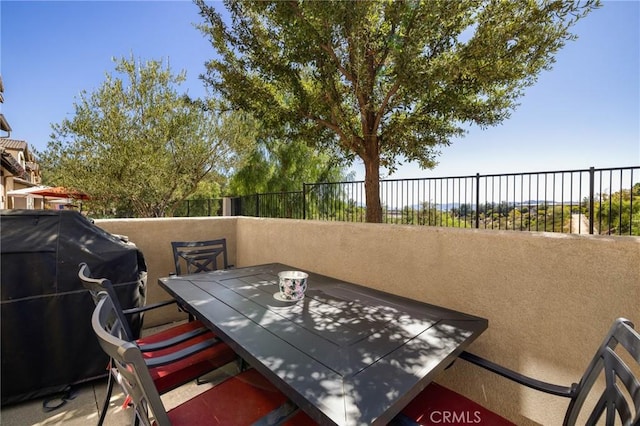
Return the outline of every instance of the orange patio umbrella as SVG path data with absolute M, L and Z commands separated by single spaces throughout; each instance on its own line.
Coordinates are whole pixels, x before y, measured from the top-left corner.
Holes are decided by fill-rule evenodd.
M 46 197 L 50 197 L 69 198 L 79 200 L 86 200 L 90 199 L 89 195 L 80 191 L 72 189 L 58 186 L 60 187 L 56 187 L 46 188 L 32 192 L 32 194 L 41 196 Z

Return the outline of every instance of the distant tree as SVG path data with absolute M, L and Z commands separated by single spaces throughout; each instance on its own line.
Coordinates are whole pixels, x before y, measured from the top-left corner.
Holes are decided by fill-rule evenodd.
M 221 197 L 222 193 L 220 180 L 227 180 L 225 179 L 219 179 L 216 175 L 210 174 L 198 183 L 196 190 L 185 200 L 177 204 L 171 211 L 171 215 L 180 217 L 189 216 L 215 216 L 221 207 L 222 203 Z
M 449 212 L 450 218 L 455 221 L 455 226 L 460 227 L 466 227 L 471 226 L 474 211 L 472 205 L 467 203 L 463 203 L 456 207 L 452 207 Z
M 599 201 L 594 203 L 594 221 L 597 228 L 601 227 L 601 233 L 607 233 L 627 235 L 640 235 L 640 183 L 634 185 L 631 189 L 624 189 L 618 192 L 611 194 L 599 194 Z
M 237 169 L 231 177 L 229 184 L 229 192 L 235 195 L 248 195 L 258 193 L 296 191 L 301 191 L 304 183 L 332 182 L 343 180 L 344 176 L 343 161 L 327 153 L 308 146 L 303 141 L 286 143 L 279 139 L 262 137 L 257 139 L 256 143 L 241 167 Z
M 356 201 L 352 199 L 348 199 L 345 211 L 345 221 L 358 222 L 363 222 L 365 217 L 364 207 L 358 205 Z
M 400 211 L 401 215 L 399 223 L 404 224 L 416 224 L 417 220 L 417 210 L 410 206 L 404 206 Z
M 238 132 L 232 116 L 205 110 L 176 91 L 176 86 L 185 81 L 185 72 L 175 75 L 159 61 L 136 62 L 133 58 L 115 60 L 115 69 L 122 77 L 107 74 L 105 82 L 93 93 L 83 91 L 75 104 L 75 116 L 52 126 L 53 133 L 46 149 L 40 156 L 46 182 L 67 186 L 82 190 L 91 196 L 90 206 L 95 210 L 113 214 L 131 214 L 141 217 L 156 217 L 170 214 L 173 207 L 195 191 L 201 181 L 212 174 L 225 175 L 241 158 L 240 152 L 250 146 L 251 141 L 235 136 Z
M 502 216 L 507 216 L 513 207 L 513 203 L 510 204 L 510 203 L 506 201 L 502 201 L 497 205 L 498 213 Z
M 301 194 L 283 194 L 289 192 L 301 192 L 305 183 L 335 182 L 348 179 L 344 172 L 344 160 L 326 150 L 321 151 L 308 145 L 302 141 L 291 141 L 287 143 L 263 130 L 259 122 L 254 119 L 247 119 L 247 131 L 255 140 L 253 147 L 248 153 L 241 166 L 235 169 L 229 180 L 227 192 L 237 196 L 264 193 L 283 193 L 278 196 L 262 198 L 259 204 L 259 212 L 260 216 L 271 215 L 275 217 L 303 217 L 303 202 Z M 307 195 L 306 216 L 310 217 L 327 215 L 330 213 L 319 211 L 320 206 L 327 205 L 323 201 L 327 198 L 334 200 L 332 206 L 337 207 L 340 200 L 344 199 L 344 194 L 339 191 L 327 192 L 328 188 L 317 187 Z
M 224 1 L 231 17 L 229 26 L 214 7 L 201 0 L 195 0 L 205 21 L 200 27 L 216 51 L 216 56 L 208 62 L 204 80 L 234 107 L 249 111 L 271 128 L 278 129 L 293 139 L 302 138 L 312 145 L 336 147 L 348 158 L 361 157 L 365 170 L 366 218 L 368 222 L 381 222 L 382 212 L 379 190 L 380 167 L 394 170 L 402 158 L 417 162 L 426 169 L 434 166 L 438 146 L 450 145 L 452 138 L 463 135 L 463 124 L 475 124 L 483 127 L 495 125 L 508 118 L 526 88 L 535 82 L 540 72 L 551 68 L 555 53 L 574 37 L 568 28 L 598 5 L 597 0 L 573 1 L 426 0 L 388 1 Z
M 419 211 L 418 216 L 418 225 L 437 226 L 441 226 L 443 222 L 442 217 L 443 215 L 437 204 L 430 202 L 423 202 Z
M 465 203 L 466 204 L 461 204 L 459 209 L 459 213 L 461 217 L 465 218 L 472 215 L 473 213 L 473 208 L 471 204 Z

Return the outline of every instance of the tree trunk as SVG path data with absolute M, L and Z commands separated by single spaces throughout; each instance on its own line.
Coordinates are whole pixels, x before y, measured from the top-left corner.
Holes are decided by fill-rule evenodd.
M 363 158 L 365 169 L 365 189 L 366 211 L 366 222 L 373 223 L 382 223 L 382 210 L 379 193 L 379 179 L 380 175 L 379 166 L 380 163 L 378 155 L 374 155 L 367 158 Z

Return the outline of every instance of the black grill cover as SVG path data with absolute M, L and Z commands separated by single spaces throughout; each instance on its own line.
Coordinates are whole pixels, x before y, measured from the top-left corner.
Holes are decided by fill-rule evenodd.
M 145 298 L 146 266 L 142 253 L 132 244 L 99 228 L 76 211 L 30 210 L 1 210 L 0 215 L 0 248 L 1 380 L 1 401 L 3 405 L 35 398 L 63 390 L 67 386 L 105 376 L 108 359 L 99 346 L 90 324 L 94 303 L 77 276 L 78 266 L 82 261 L 88 264 L 94 277 L 107 277 L 116 286 L 123 309 L 143 306 Z M 140 334 L 141 318 L 133 318 L 133 333 Z

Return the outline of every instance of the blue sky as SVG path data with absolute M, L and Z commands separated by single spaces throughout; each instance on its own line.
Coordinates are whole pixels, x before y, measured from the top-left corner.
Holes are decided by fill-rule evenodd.
M 484 130 L 472 127 L 466 136 L 441 149 L 438 166 L 432 170 L 421 170 L 414 164 L 404 164 L 391 178 L 455 176 L 475 174 L 502 173 L 627 166 L 640 164 L 640 1 L 604 1 L 603 6 L 578 23 L 573 30 L 579 37 L 577 41 L 569 42 L 559 54 L 552 70 L 541 74 L 536 85 L 528 89 L 518 109 L 502 125 Z M 95 91 L 114 68 L 112 57 L 133 56 L 141 60 L 167 59 L 174 73 L 186 69 L 188 81 L 179 88 L 194 97 L 204 96 L 206 91 L 198 77 L 204 70 L 204 64 L 214 53 L 209 43 L 193 25 L 200 21 L 197 7 L 189 1 L 1 1 L 0 6 L 1 33 L 0 67 L 5 87 L 2 111 L 13 129 L 12 138 L 25 140 L 38 150 L 44 149 L 51 133 L 51 123 L 58 123 L 74 113 L 73 103 L 82 90 Z M 363 178 L 363 169 L 357 162 L 353 168 L 358 179 Z

